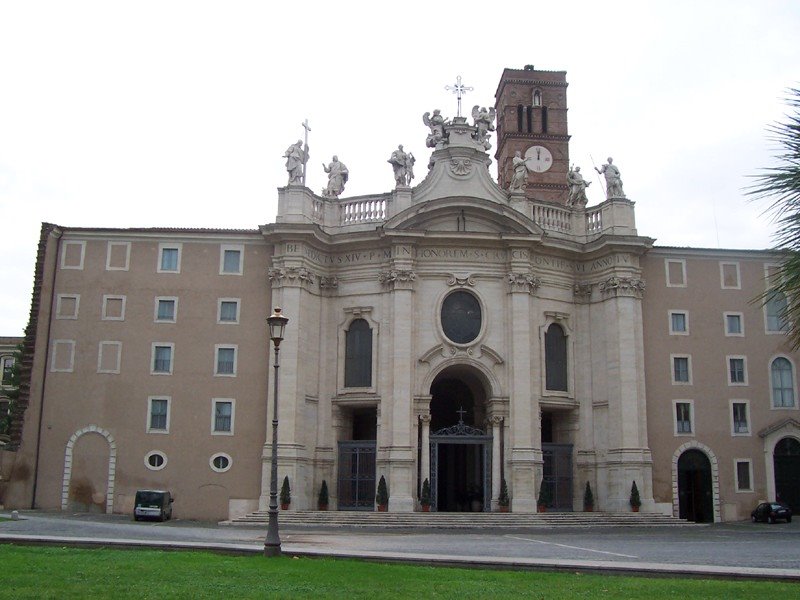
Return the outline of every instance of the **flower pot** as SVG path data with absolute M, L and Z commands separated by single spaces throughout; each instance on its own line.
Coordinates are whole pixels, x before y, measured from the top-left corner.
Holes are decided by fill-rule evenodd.
M 587 505 L 589 506 L 585 506 L 584 509 L 585 512 L 593 512 L 593 505 Z
M 430 512 L 430 505 L 423 504 L 422 506 L 421 504 L 422 512 Z
M 639 506 L 632 506 L 632 512 L 639 512 Z
M 320 511 L 327 511 L 328 509 L 328 505 L 326 504 L 319 504 L 318 508 L 319 508 Z
M 537 508 L 537 512 L 541 513 L 545 513 L 546 511 L 546 505 L 538 505 Z
M 502 506 L 502 504 L 499 508 L 500 512 L 503 513 L 508 513 L 509 511 L 509 507 L 507 506 Z
M 378 507 L 378 512 L 387 512 L 387 505 L 385 504 L 379 504 Z
M 281 510 L 288 510 L 289 506 L 289 504 L 287 503 L 281 503 L 280 506 Z

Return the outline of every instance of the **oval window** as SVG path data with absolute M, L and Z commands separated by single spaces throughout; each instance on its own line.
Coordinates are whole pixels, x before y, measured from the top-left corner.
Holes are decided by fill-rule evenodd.
M 482 320 L 481 306 L 477 298 L 471 293 L 464 291 L 457 291 L 448 295 L 443 302 L 441 312 L 441 321 L 443 332 L 448 339 L 457 344 L 468 344 L 477 338 L 481 330 Z
M 224 453 L 219 453 L 212 456 L 210 461 L 210 465 L 213 470 L 217 472 L 225 472 L 230 468 L 231 464 L 231 460 L 230 456 Z
M 167 460 L 166 456 L 162 452 L 158 451 L 153 451 L 148 453 L 145 457 L 145 464 L 148 469 L 155 470 L 161 470 L 166 466 Z

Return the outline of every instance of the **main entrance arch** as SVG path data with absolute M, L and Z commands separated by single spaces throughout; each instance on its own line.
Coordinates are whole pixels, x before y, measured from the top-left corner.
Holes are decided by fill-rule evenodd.
M 711 463 L 704 452 L 696 448 L 687 450 L 680 455 L 677 466 L 678 482 L 679 517 L 685 519 L 696 522 L 714 522 L 714 510 Z
M 773 457 L 776 499 L 790 506 L 793 511 L 800 511 L 800 441 L 792 437 L 784 437 L 774 447 Z
M 491 507 L 492 436 L 486 434 L 480 426 L 485 422 L 487 415 L 487 396 L 485 383 L 479 372 L 466 365 L 454 365 L 443 370 L 434 380 L 431 386 L 430 420 L 430 476 L 432 508 L 437 511 L 456 512 L 468 512 L 489 511 Z

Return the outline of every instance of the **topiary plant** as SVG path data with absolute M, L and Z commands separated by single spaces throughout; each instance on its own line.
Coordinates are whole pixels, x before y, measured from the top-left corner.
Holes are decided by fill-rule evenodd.
M 632 484 L 629 503 L 632 508 L 633 508 L 636 512 L 641 505 L 641 502 L 639 492 L 635 480 L 634 480 Z
M 280 492 L 280 504 L 284 507 L 289 505 L 291 501 L 290 487 L 289 482 L 288 475 L 284 478 Z
M 318 506 L 320 510 L 326 510 L 329 503 L 329 496 L 327 483 L 324 479 L 321 484 L 318 500 Z
M 384 507 L 388 506 L 389 496 L 387 485 L 384 476 L 382 475 L 379 481 L 376 497 L 376 502 L 379 507 Z
M 500 494 L 499 492 L 498 502 L 499 506 L 504 507 L 508 507 L 510 502 L 506 480 L 502 477 L 501 481 Z
M 551 498 L 549 483 L 546 483 L 543 478 L 540 487 L 539 496 L 536 504 L 540 507 L 547 507 L 552 501 L 552 496 Z
M 429 480 L 426 478 L 423 483 L 420 498 L 420 502 L 423 507 L 429 507 L 431 503 L 431 493 Z
M 590 484 L 587 480 L 586 484 L 583 502 L 584 507 L 584 511 L 588 512 L 593 510 L 594 502 L 593 494 L 591 490 Z

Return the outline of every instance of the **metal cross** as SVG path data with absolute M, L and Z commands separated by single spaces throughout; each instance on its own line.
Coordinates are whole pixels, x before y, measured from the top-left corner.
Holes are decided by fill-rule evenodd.
M 461 75 L 457 76 L 457 83 L 453 86 L 448 85 L 444 87 L 448 91 L 452 91 L 457 97 L 458 103 L 458 107 L 457 116 L 461 118 L 461 102 L 463 94 L 469 91 L 473 91 L 475 89 L 472 87 L 468 87 L 462 84 L 462 80 Z
M 459 423 L 463 424 L 463 419 L 464 413 L 465 415 L 467 411 L 463 409 L 463 406 L 461 406 L 459 410 L 455 411 L 458 413 L 460 417 Z
M 308 158 L 308 132 L 310 131 L 310 127 L 306 118 L 302 124 L 304 131 L 304 141 L 303 164 L 303 168 L 302 185 L 305 186 L 306 184 L 306 165 Z

